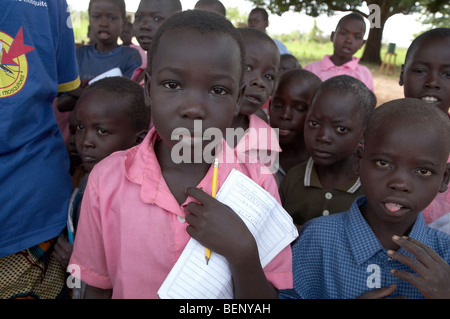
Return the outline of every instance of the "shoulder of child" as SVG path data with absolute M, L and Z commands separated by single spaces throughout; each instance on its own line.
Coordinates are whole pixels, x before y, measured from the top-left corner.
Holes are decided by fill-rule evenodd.
M 306 169 L 307 163 L 308 162 L 305 162 L 297 164 L 290 169 L 287 173 L 281 184 L 281 185 L 285 185 L 297 180 L 301 179 L 303 183 L 303 181 Z

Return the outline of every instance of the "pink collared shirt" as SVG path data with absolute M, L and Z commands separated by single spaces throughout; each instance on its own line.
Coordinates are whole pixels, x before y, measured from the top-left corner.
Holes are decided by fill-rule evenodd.
M 323 59 L 319 61 L 313 62 L 303 68 L 315 74 L 323 81 L 324 81 L 334 76 L 343 75 L 349 75 L 354 77 L 365 83 L 368 88 L 374 93 L 374 86 L 372 74 L 368 68 L 360 64 L 359 63 L 360 59 L 356 57 L 353 57 L 352 60 L 340 66 L 336 66 L 330 59 L 331 55 L 325 55 Z
M 268 167 L 273 174 L 277 172 L 279 163 L 278 158 L 281 151 L 277 131 L 255 114 L 249 115 L 249 128 L 247 132 L 238 143 L 235 149 L 238 158 L 243 155 L 247 156 L 251 159 L 257 160 Z
M 161 170 L 154 152 L 154 144 L 158 136 L 153 128 L 140 145 L 125 151 L 116 152 L 95 166 L 90 175 L 88 184 L 83 198 L 81 214 L 70 264 L 77 264 L 80 268 L 80 279 L 90 285 L 104 289 L 113 289 L 113 298 L 157 298 L 157 291 L 182 252 L 190 238 L 186 231 L 187 224 L 184 219 L 187 211 L 186 205 L 193 199 L 189 198 L 180 206 L 171 193 L 162 175 Z M 279 201 L 277 186 L 272 174 L 261 174 L 260 164 L 234 163 L 220 163 L 218 186 L 219 190 L 230 171 L 235 168 L 246 174 L 269 192 Z M 276 288 L 281 289 L 292 287 L 292 257 L 289 245 L 264 269 L 267 278 Z M 211 189 L 212 167 L 197 187 Z

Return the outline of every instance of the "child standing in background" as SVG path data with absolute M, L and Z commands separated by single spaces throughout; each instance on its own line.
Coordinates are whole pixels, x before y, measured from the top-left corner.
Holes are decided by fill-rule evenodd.
M 450 123 L 448 118 L 436 108 L 416 99 L 401 99 L 386 103 L 376 108 L 368 123 L 364 138 L 364 147 L 358 147 L 358 169 L 365 196 L 357 199 L 348 211 L 312 220 L 303 227 L 300 235 L 293 247 L 294 289 L 280 292 L 283 298 L 330 299 L 401 297 L 408 298 L 427 298 L 450 299 L 450 236 L 437 230 L 427 227 L 420 212 L 433 200 L 437 193 L 447 189 L 450 173 L 450 167 L 447 163 L 450 151 Z
M 120 36 L 120 38 L 122 41 L 122 45 L 130 47 L 135 49 L 140 53 L 141 59 L 141 63 L 142 61 L 141 68 L 144 64 L 146 67 L 147 61 L 147 52 L 142 49 L 140 45 L 137 45 L 133 43 L 134 36 L 133 25 L 128 19 L 125 23 L 124 27 Z
M 123 0 L 91 0 L 88 9 L 91 32 L 95 35 L 96 41 L 93 45 L 82 46 L 77 49 L 77 58 L 79 69 L 81 79 L 87 81 L 115 67 L 119 67 L 124 77 L 130 78 L 136 68 L 140 66 L 142 62 L 139 52 L 127 46 L 122 46 L 118 44 L 118 39 L 126 22 L 127 22 L 125 4 Z
M 333 43 L 334 50 L 332 55 L 325 55 L 321 61 L 317 61 L 307 65 L 304 68 L 316 74 L 323 82 L 331 77 L 344 74 L 352 76 L 360 80 L 373 92 L 374 88 L 372 74 L 368 68 L 359 64 L 359 59 L 353 56 L 365 43 L 364 37 L 366 30 L 366 25 L 363 17 L 356 13 L 351 13 L 341 18 L 335 30 L 332 34 L 330 38 Z
M 233 118 L 231 126 L 237 132 L 241 131 L 241 135 L 236 135 L 234 140 L 228 139 L 228 144 L 235 149 L 238 154 L 247 155 L 254 159 L 258 159 L 264 164 L 274 169 L 273 173 L 275 173 L 277 164 L 275 158 L 280 151 L 278 140 L 275 133 L 268 123 L 268 118 L 264 119 L 256 113 L 266 115 L 261 108 L 264 103 L 268 101 L 273 91 L 278 70 L 280 56 L 277 47 L 271 38 L 266 34 L 256 29 L 248 28 L 238 28 L 244 40 L 245 46 L 245 55 L 246 65 L 244 73 L 244 80 L 245 86 L 242 98 L 240 102 L 239 114 Z
M 134 34 L 142 50 L 146 52 L 150 50 L 154 36 L 163 22 L 174 13 L 182 10 L 182 6 L 180 0 L 141 0 L 138 8 L 135 14 L 135 19 L 133 25 Z M 147 64 L 147 58 L 138 69 L 135 70 L 131 78 L 133 80 L 137 82 L 142 86 L 144 86 L 144 77 Z
M 291 169 L 280 186 L 280 195 L 283 206 L 293 218 L 296 225 L 300 226 L 312 218 L 344 211 L 348 209 L 354 200 L 362 194 L 358 174 L 354 171 L 355 153 L 358 145 L 362 142 L 365 125 L 376 104 L 375 96 L 362 82 L 351 76 L 341 75 L 329 79 L 322 83 L 316 92 L 306 116 L 304 134 L 306 148 L 311 156 L 307 162 L 298 165 Z
M 402 66 L 399 84 L 404 86 L 404 95 L 408 98 L 417 98 L 425 101 L 435 106 L 448 115 L 450 104 L 450 82 L 449 78 L 450 44 L 450 28 L 438 28 L 426 32 L 417 37 L 411 44 L 407 52 L 404 64 Z M 448 189 L 446 192 L 437 194 L 435 199 L 422 213 L 427 224 L 450 234 L 450 193 Z
M 58 97 L 57 106 L 58 110 L 62 112 L 72 111 L 75 106 L 76 102 L 83 90 L 88 84 L 90 80 L 103 73 L 117 67 L 121 72 L 124 77 L 131 78 L 135 69 L 139 67 L 142 63 L 141 57 L 138 51 L 127 46 L 118 45 L 118 39 L 126 22 L 126 10 L 124 0 L 90 0 L 88 8 L 90 31 L 96 40 L 93 44 L 81 46 L 76 49 L 77 63 L 82 84 L 77 90 L 71 91 L 66 95 Z
M 258 7 L 253 9 L 252 9 L 248 16 L 248 27 L 256 29 L 266 33 L 266 29 L 269 25 L 269 17 L 268 12 L 264 8 Z M 289 50 L 287 48 L 280 40 L 276 39 L 272 39 L 275 43 L 278 49 L 280 54 L 290 54 Z
M 297 68 L 286 71 L 280 75 L 277 81 L 271 101 L 269 116 L 271 126 L 278 129 L 280 145 L 283 151 L 279 154 L 279 167 L 277 173 L 278 182 L 281 183 L 288 171 L 294 166 L 308 160 L 309 154 L 306 148 L 304 138 L 304 125 L 306 116 L 310 103 L 315 92 L 322 82 L 317 76 L 308 71 Z
M 262 270 L 254 238 L 240 218 L 231 210 L 201 189 L 210 190 L 212 183 L 212 159 L 191 157 L 183 152 L 194 154 L 199 143 L 202 151 L 211 146 L 206 140 L 196 138 L 195 121 L 202 121 L 202 134 L 209 129 L 218 129 L 224 135 L 238 109 L 243 87 L 242 78 L 245 60 L 242 38 L 230 22 L 220 15 L 200 10 L 190 10 L 174 14 L 164 22 L 156 35 L 150 51 L 145 86 L 146 101 L 150 107 L 154 126 L 141 144 L 129 150 L 115 153 L 95 166 L 91 173 L 83 199 L 81 216 L 71 262 L 80 266 L 82 279 L 88 284 L 84 297 L 107 298 L 157 298 L 157 291 L 181 254 L 191 236 L 213 252 L 224 256 L 229 262 L 234 284 L 235 298 L 252 298 L 275 297 L 278 289 L 292 284 L 291 251 L 289 245 Z M 232 169 L 237 169 L 251 178 L 278 199 L 277 186 L 272 175 L 260 172 L 266 167 L 258 163 L 238 162 L 235 158 L 234 162 L 220 161 L 218 190 Z M 189 158 L 179 162 L 180 154 L 173 153 L 173 148 L 180 143 L 184 145 L 182 153 Z M 182 128 L 186 132 L 181 141 L 172 137 L 175 130 Z M 227 146 L 222 138 L 214 146 Z M 214 157 L 222 158 L 220 153 L 215 153 Z M 227 154 L 235 154 L 228 148 Z

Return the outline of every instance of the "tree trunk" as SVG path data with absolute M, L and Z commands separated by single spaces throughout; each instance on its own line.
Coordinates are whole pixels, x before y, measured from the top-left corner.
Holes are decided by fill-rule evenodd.
M 389 11 L 390 7 L 388 2 L 383 0 L 384 1 L 373 1 L 373 3 L 380 6 L 380 13 L 378 18 L 379 20 L 379 27 L 374 27 L 370 29 L 367 41 L 366 42 L 361 62 L 364 63 L 381 65 L 381 59 L 380 55 L 381 49 L 383 32 L 385 24 L 389 17 L 393 15 Z
M 381 64 L 381 59 L 380 54 L 382 41 L 382 37 L 384 24 L 379 28 L 372 28 L 369 33 L 368 38 L 365 45 L 363 54 L 361 60 L 362 63 L 376 64 L 379 65 Z

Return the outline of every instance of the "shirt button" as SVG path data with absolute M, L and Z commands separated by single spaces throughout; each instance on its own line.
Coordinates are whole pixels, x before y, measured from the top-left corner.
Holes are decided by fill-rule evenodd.
M 328 210 L 324 210 L 322 214 L 324 215 L 322 216 L 328 216 L 329 215 L 329 211 Z
M 329 200 L 330 199 L 334 196 L 329 192 L 328 192 L 325 194 L 325 198 Z
M 177 215 L 177 218 L 179 222 L 183 223 L 187 220 L 184 219 L 186 218 L 180 215 Z

